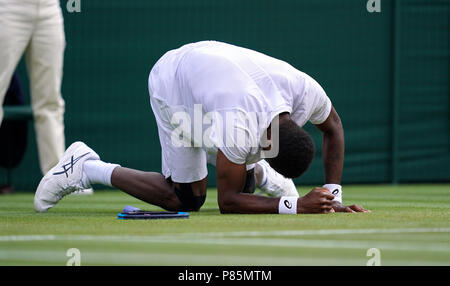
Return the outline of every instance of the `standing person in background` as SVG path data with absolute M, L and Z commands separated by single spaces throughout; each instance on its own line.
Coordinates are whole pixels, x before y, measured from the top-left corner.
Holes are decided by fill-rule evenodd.
M 0 0 L 0 106 L 3 104 L 4 98 L 12 76 L 23 54 L 25 54 L 26 62 L 31 88 L 31 102 L 33 111 L 36 136 L 41 171 L 44 175 L 58 162 L 65 150 L 64 117 L 65 104 L 61 94 L 61 86 L 63 71 L 63 60 L 65 45 L 65 37 L 62 11 L 58 0 L 20 0 L 16 1 Z M 3 109 L 0 107 L 0 124 L 3 119 Z

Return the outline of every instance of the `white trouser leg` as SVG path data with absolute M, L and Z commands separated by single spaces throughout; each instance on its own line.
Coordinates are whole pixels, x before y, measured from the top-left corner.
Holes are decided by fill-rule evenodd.
M 34 22 L 37 12 L 37 0 L 36 3 L 28 1 L 20 1 L 0 0 L 0 123 L 2 122 L 3 116 L 3 108 L 2 108 L 5 95 L 10 83 L 14 71 L 18 63 L 30 40 L 34 27 Z
M 38 15 L 31 40 L 26 52 L 26 59 L 30 80 L 32 105 L 34 117 L 34 122 L 41 169 L 44 174 L 54 166 L 59 161 L 65 150 L 64 124 L 63 120 L 64 110 L 64 101 L 61 95 L 61 88 L 63 61 L 63 57 L 65 45 L 65 39 L 62 13 L 58 0 L 39 0 L 40 3 L 38 11 Z

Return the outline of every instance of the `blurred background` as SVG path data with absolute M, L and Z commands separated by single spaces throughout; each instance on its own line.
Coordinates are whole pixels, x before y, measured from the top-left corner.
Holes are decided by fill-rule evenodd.
M 366 7 L 367 0 L 231 0 L 223 1 L 201 0 L 80 0 L 81 12 L 68 13 L 65 0 L 61 0 L 61 6 L 64 14 L 66 42 L 62 91 L 66 104 L 65 123 L 66 145 L 78 140 L 84 141 L 100 154 L 102 160 L 141 170 L 160 171 L 160 148 L 155 121 L 149 104 L 147 77 L 152 67 L 165 52 L 187 43 L 203 40 L 218 40 L 260 51 L 285 61 L 316 79 L 324 88 L 341 117 L 345 129 L 346 149 L 343 183 L 395 183 L 450 182 L 450 103 L 449 80 L 450 40 L 450 0 L 380 0 L 381 12 L 369 13 Z M 11 172 L 10 180 L 17 191 L 34 191 L 41 177 L 34 132 L 30 121 L 28 128 L 28 143 L 23 161 Z M 313 136 L 319 151 L 311 169 L 295 183 L 322 185 L 323 177 L 320 148 L 321 142 L 320 133 L 309 123 L 306 128 Z M 22 60 L 18 70 L 29 103 L 28 86 L 25 66 Z M 209 186 L 215 186 L 215 170 L 209 167 Z M 0 183 L 6 183 L 8 175 L 5 168 L 0 168 Z

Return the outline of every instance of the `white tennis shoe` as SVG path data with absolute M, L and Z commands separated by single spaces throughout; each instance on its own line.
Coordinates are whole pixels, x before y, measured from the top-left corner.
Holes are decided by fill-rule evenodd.
M 34 207 L 37 212 L 45 212 L 52 207 L 65 196 L 74 192 L 90 188 L 90 185 L 83 180 L 83 163 L 87 160 L 100 160 L 99 156 L 90 148 L 82 142 L 75 142 L 68 148 L 61 159 L 41 180 L 36 191 L 34 201 Z
M 262 160 L 257 163 L 263 168 L 266 175 L 266 180 L 259 187 L 262 193 L 266 194 L 272 197 L 279 197 L 286 196 L 299 197 L 297 189 L 292 179 L 286 178 L 282 175 L 277 172 L 271 167 L 267 161 Z

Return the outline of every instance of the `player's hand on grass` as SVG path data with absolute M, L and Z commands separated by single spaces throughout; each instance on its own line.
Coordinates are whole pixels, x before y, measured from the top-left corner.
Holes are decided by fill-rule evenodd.
M 358 205 L 354 205 L 346 206 L 337 201 L 333 201 L 332 208 L 333 208 L 335 212 L 347 212 L 351 213 L 362 212 L 370 212 L 370 210 L 367 210 L 362 207 L 363 206 Z
M 298 199 L 297 208 L 297 213 L 303 213 L 307 214 L 318 213 L 327 213 L 334 212 L 333 203 L 334 195 L 332 195 L 328 189 L 324 188 L 315 187 L 314 189 L 304 196 Z

